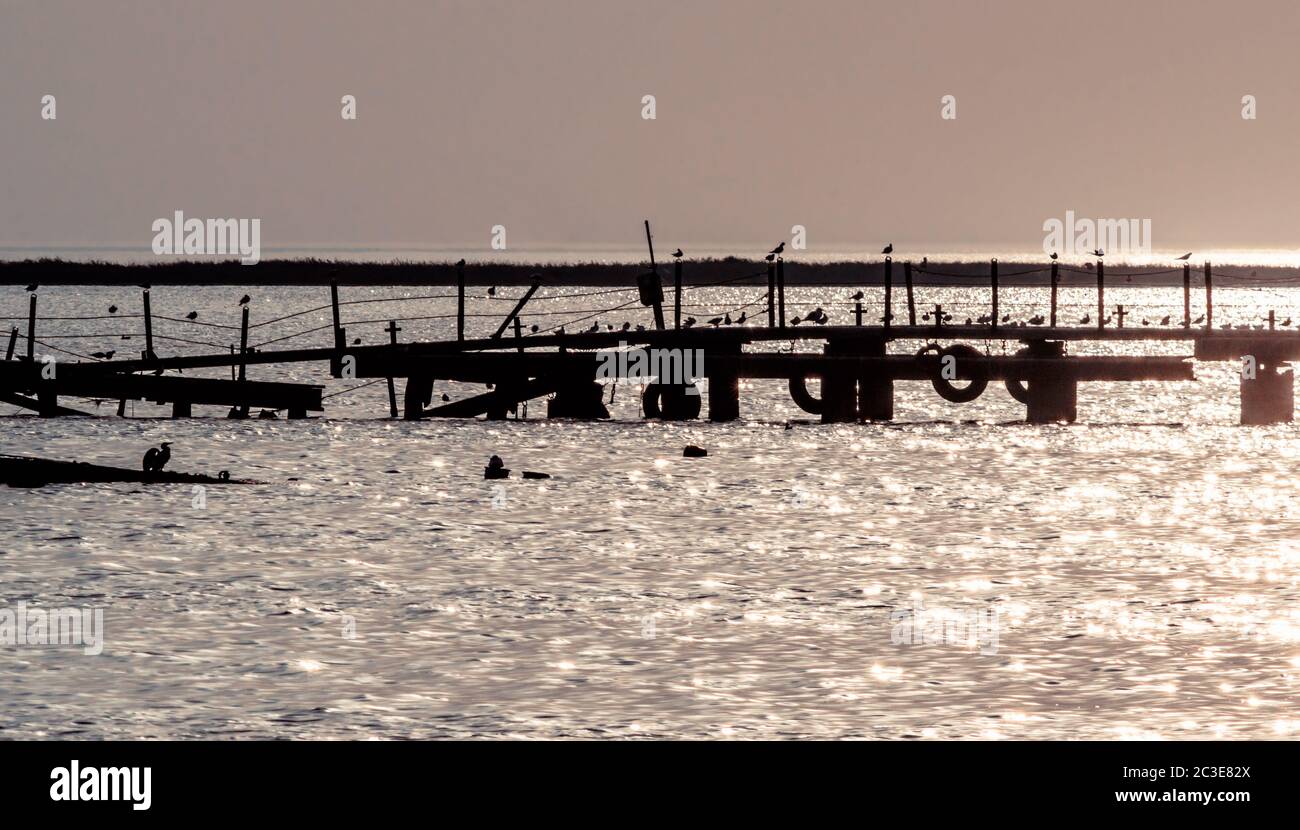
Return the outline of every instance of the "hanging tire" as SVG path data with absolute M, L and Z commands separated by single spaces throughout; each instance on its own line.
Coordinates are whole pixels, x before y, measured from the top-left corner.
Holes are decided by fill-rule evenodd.
M 1005 387 L 1010 396 L 1019 403 L 1027 405 L 1029 401 L 1028 385 L 1025 381 L 1015 378 L 1006 378 L 1004 382 Z M 1026 357 L 1030 355 L 1030 348 L 1023 348 L 1015 353 L 1015 357 Z
M 807 387 L 807 378 L 803 376 L 789 378 L 789 388 L 792 399 L 803 411 L 813 414 L 821 414 L 824 410 L 824 405 L 822 400 L 812 396 Z
M 688 395 L 687 386 L 681 385 L 667 385 L 656 382 L 646 384 L 642 397 L 643 416 L 647 419 L 658 419 L 674 421 L 683 420 L 693 420 L 699 417 L 702 405 L 698 390 Z M 695 389 L 695 384 L 689 384 L 689 388 Z
M 952 403 L 967 403 L 975 400 L 984 392 L 988 385 L 987 366 L 982 353 L 973 347 L 963 344 L 954 344 L 942 349 L 931 343 L 917 352 L 919 357 L 933 352 L 940 361 L 935 373 L 931 378 L 932 386 L 940 397 Z M 950 381 L 942 377 L 942 360 L 948 356 L 960 361 L 969 361 L 972 366 L 976 367 L 967 386 L 958 388 Z

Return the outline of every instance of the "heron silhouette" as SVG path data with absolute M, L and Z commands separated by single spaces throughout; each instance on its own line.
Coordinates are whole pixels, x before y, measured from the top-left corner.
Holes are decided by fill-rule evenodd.
M 150 448 L 144 455 L 142 464 L 144 472 L 161 472 L 169 460 L 171 455 L 170 448 L 172 442 L 162 442 L 158 448 Z

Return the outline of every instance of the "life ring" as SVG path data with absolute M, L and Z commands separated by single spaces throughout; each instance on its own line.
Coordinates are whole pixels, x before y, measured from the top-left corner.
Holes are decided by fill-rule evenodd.
M 643 416 L 647 419 L 680 420 L 692 420 L 698 418 L 702 407 L 701 397 L 698 392 L 688 393 L 687 388 L 696 388 L 693 383 L 686 386 L 680 385 L 667 385 L 656 382 L 647 383 L 642 395 Z
M 790 393 L 794 401 L 803 411 L 814 414 L 821 414 L 824 410 L 824 402 L 820 399 L 813 397 L 807 387 L 807 378 L 803 376 L 789 378 L 789 385 Z
M 940 359 L 936 366 L 936 372 L 931 378 L 932 386 L 940 397 L 952 403 L 967 403 L 975 400 L 984 392 L 988 384 L 987 367 L 982 353 L 973 347 L 965 344 L 955 344 L 940 349 L 936 344 L 929 344 L 917 352 L 920 357 L 932 352 Z M 968 360 L 973 368 L 971 380 L 966 387 L 953 386 L 952 382 L 942 377 L 942 361 L 947 355 L 959 360 Z
M 1028 387 L 1026 382 L 1017 378 L 1006 378 L 1004 381 L 1005 388 L 1013 399 L 1022 404 L 1028 405 L 1029 401 L 1029 396 Z M 1023 348 L 1015 353 L 1015 357 L 1026 357 L 1030 355 L 1030 348 Z

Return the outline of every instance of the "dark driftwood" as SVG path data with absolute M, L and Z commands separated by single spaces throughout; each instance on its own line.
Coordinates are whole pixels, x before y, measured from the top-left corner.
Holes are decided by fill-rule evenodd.
M 148 473 L 141 470 L 113 467 L 83 462 L 73 462 L 0 454 L 0 481 L 13 487 L 36 487 L 58 483 L 84 483 L 125 482 L 151 484 L 254 484 L 259 482 L 243 479 L 222 479 L 214 476 L 168 471 Z

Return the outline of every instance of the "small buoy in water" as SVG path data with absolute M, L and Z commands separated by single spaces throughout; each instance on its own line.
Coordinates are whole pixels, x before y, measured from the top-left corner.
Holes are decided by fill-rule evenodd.
M 524 479 L 532 479 L 536 480 L 551 479 L 550 475 L 546 473 L 533 471 L 525 471 L 521 474 Z
M 510 474 L 510 469 L 504 467 L 504 463 L 498 455 L 492 455 L 488 464 L 484 469 L 484 479 L 501 479 L 508 478 Z
M 707 457 L 708 453 L 706 449 L 693 445 L 687 445 L 683 451 L 683 457 L 694 458 L 703 457 Z

